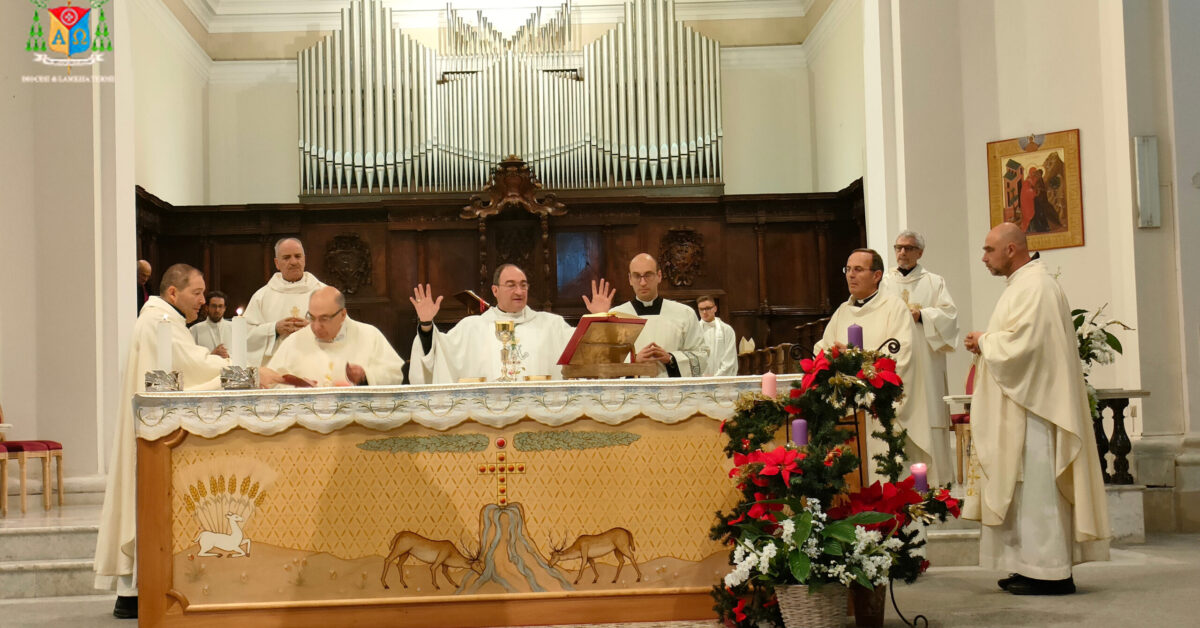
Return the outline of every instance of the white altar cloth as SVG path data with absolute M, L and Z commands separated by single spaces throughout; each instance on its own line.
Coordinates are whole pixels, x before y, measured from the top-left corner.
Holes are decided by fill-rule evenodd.
M 157 441 L 178 429 L 210 439 L 239 427 L 259 435 L 272 435 L 297 425 L 324 435 L 353 424 L 384 431 L 412 422 L 436 430 L 446 430 L 468 420 L 499 429 L 528 417 L 547 426 L 560 426 L 584 417 L 614 426 L 642 415 L 664 423 L 677 423 L 699 414 L 718 421 L 732 417 L 740 394 L 761 391 L 761 376 L 708 378 L 595 380 L 405 386 L 151 393 L 141 393 L 134 397 L 137 437 Z M 780 392 L 786 394 L 787 383 L 803 375 L 779 375 Z

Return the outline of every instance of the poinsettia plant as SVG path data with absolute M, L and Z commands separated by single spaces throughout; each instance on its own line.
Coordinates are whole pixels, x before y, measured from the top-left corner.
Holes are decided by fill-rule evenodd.
M 783 625 L 774 596 L 774 586 L 791 584 L 842 586 L 855 582 L 869 589 L 895 578 L 911 582 L 928 566 L 923 554 L 924 540 L 917 525 L 958 514 L 958 504 L 945 489 L 917 493 L 912 479 L 898 480 L 903 468 L 905 431 L 895 424 L 896 411 L 903 396 L 903 385 L 892 358 L 884 353 L 834 347 L 801 362 L 804 375 L 785 396 L 770 398 L 751 393 L 740 399 L 735 416 L 720 426 L 729 439 L 725 451 L 735 462 L 730 474 L 743 498 L 730 512 L 720 512 L 710 535 L 730 545 L 732 570 L 714 590 L 715 610 L 727 623 L 739 626 Z M 888 479 L 851 494 L 845 478 L 859 468 L 853 423 L 841 420 L 857 411 L 867 412 L 878 427 L 871 435 L 886 445 L 873 457 L 877 474 Z M 796 417 L 807 420 L 809 442 L 778 444 L 779 430 Z

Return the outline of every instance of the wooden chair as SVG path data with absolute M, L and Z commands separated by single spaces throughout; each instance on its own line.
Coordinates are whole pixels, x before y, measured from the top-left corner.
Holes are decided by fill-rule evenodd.
M 41 460 L 43 487 L 42 501 L 45 510 L 51 510 L 51 478 L 50 467 L 53 460 L 57 465 L 58 505 L 63 506 L 63 471 L 62 467 L 63 453 L 62 444 L 55 441 L 37 440 L 9 441 L 0 440 L 0 444 L 5 449 L 2 453 L 5 463 L 10 460 L 17 460 L 19 467 L 21 513 L 27 512 L 27 466 L 30 459 Z M 0 507 L 0 513 L 7 516 L 7 464 L 0 471 L 0 478 L 5 496 Z M 3 410 L 0 406 L 0 423 L 4 422 Z

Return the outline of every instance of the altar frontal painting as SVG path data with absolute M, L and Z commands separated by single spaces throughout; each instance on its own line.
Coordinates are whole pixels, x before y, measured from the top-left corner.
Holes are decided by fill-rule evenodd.
M 615 427 L 583 419 L 555 429 L 527 419 L 499 430 L 468 421 L 440 434 L 411 424 L 384 433 L 354 426 L 324 436 L 298 428 L 269 438 L 236 429 L 215 439 L 188 438 L 173 451 L 173 594 L 187 606 L 219 608 L 252 599 L 258 603 L 372 599 L 391 600 L 506 594 L 584 595 L 596 590 L 706 589 L 719 581 L 727 567 L 727 550 L 708 537 L 713 512 L 731 507 L 738 498 L 728 485 L 728 466 L 715 420 L 699 417 L 673 424 L 637 419 Z
M 1043 250 L 1084 245 L 1079 138 L 1078 129 L 988 143 L 988 167 L 991 222 L 993 227 L 1003 222 L 1015 223 L 1026 234 L 1031 250 Z

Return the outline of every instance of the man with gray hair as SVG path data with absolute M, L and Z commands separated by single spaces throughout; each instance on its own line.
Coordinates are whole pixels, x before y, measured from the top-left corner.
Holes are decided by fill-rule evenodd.
M 943 398 L 948 392 L 946 373 L 946 355 L 954 351 L 958 343 L 957 309 L 942 277 L 926 270 L 919 262 L 925 249 L 925 239 L 918 233 L 907 229 L 898 235 L 894 244 L 897 266 L 884 275 L 879 290 L 904 302 L 911 313 L 914 323 L 912 345 L 913 368 L 920 374 L 921 391 L 907 381 L 904 413 L 912 416 L 900 418 L 909 428 L 914 442 L 919 450 L 918 459 L 928 465 L 930 482 L 936 484 L 949 482 L 953 476 L 953 459 L 950 447 L 950 415 Z M 927 428 L 913 431 L 911 424 L 927 422 Z
M 274 354 L 277 347 L 285 338 L 308 325 L 304 317 L 310 295 L 325 285 L 305 270 L 306 260 L 303 245 L 298 238 L 284 237 L 275 244 L 275 264 L 277 271 L 266 284 L 253 295 L 244 313 L 249 329 L 247 340 L 247 363 L 252 366 L 265 365 Z

